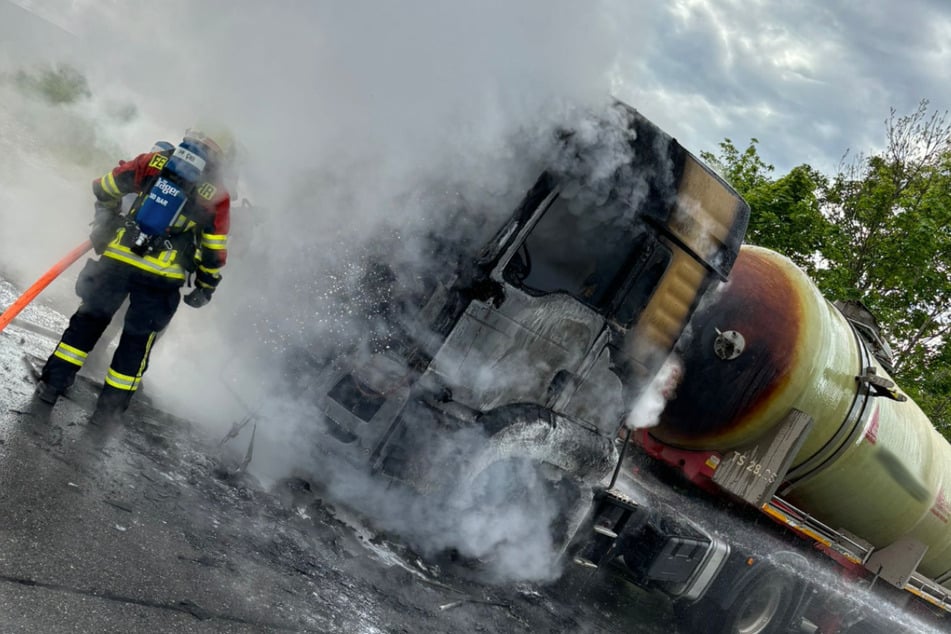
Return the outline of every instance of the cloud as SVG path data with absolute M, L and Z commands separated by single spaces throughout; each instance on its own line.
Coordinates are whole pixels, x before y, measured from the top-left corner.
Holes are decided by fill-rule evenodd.
M 650 40 L 645 55 L 621 55 L 622 64 L 635 79 L 623 78 L 617 95 L 635 104 L 694 152 L 713 148 L 726 136 L 742 146 L 753 136 L 761 140 L 760 153 L 782 172 L 804 162 L 830 173 L 846 149 L 865 151 L 883 146 L 883 123 L 891 107 L 910 113 L 922 98 L 929 98 L 938 110 L 951 105 L 951 91 L 942 76 L 951 58 L 951 52 L 945 44 L 951 23 L 951 10 L 945 4 L 924 0 L 905 3 L 899 13 L 887 2 L 853 7 L 847 3 L 805 2 L 779 5 L 768 2 L 738 2 L 734 0 L 683 0 L 666 4 L 666 11 L 644 30 Z

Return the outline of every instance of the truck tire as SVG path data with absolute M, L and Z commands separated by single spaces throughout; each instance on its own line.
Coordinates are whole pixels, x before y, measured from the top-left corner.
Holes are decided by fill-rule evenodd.
M 783 632 L 789 626 L 793 610 L 802 594 L 801 583 L 791 576 L 773 568 L 764 568 L 761 574 L 751 576 L 743 590 L 726 612 L 724 632 L 740 634 L 767 634 Z
M 496 533 L 501 550 L 511 550 L 513 545 L 528 540 L 541 543 L 550 540 L 552 553 L 563 554 L 573 534 L 568 510 L 576 506 L 581 496 L 579 485 L 570 475 L 527 459 L 509 458 L 491 464 L 473 478 L 462 481 L 453 497 L 463 503 L 457 509 L 458 515 L 464 518 L 466 513 L 473 513 L 473 521 L 483 526 L 480 532 L 484 539 Z M 534 529 L 524 534 L 509 534 L 509 529 L 526 530 L 531 525 Z M 503 532 L 499 530 L 500 526 L 507 527 Z M 538 531 L 547 532 L 544 538 Z
M 683 634 L 779 634 L 789 631 L 804 596 L 806 585 L 803 580 L 772 565 L 764 565 L 744 576 L 731 594 L 731 599 L 724 605 L 719 601 L 708 599 L 678 608 L 676 612 Z

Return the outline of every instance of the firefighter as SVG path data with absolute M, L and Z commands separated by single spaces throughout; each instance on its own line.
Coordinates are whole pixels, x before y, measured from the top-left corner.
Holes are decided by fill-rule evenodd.
M 90 259 L 76 281 L 76 292 L 82 301 L 44 367 L 32 401 L 40 417 L 47 416 L 59 397 L 70 387 L 86 359 L 126 297 L 130 299 L 121 334 L 90 422 L 105 425 L 119 420 L 141 383 L 156 336 L 169 324 L 180 302 L 180 289 L 194 278 L 194 288 L 184 296 L 184 303 L 196 309 L 208 304 L 221 279 L 220 271 L 226 262 L 231 197 L 225 185 L 236 146 L 229 132 L 194 127 L 186 132 L 181 144 L 168 150 L 168 143 L 123 163 L 92 183 L 96 209 L 90 239 L 99 259 Z M 121 212 L 124 195 L 137 194 L 127 214 Z

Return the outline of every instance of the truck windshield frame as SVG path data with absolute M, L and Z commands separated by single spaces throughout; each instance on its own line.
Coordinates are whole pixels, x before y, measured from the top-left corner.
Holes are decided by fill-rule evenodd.
M 536 297 L 558 293 L 570 295 L 597 311 L 625 326 L 634 322 L 648 302 L 669 264 L 671 257 L 670 250 L 656 239 L 650 228 L 627 202 L 611 198 L 600 204 L 593 202 L 590 193 L 582 191 L 572 197 L 560 195 L 547 207 L 503 269 L 502 276 L 505 281 Z

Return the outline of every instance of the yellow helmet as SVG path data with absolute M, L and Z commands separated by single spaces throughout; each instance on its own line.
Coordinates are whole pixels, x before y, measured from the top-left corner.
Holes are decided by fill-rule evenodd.
M 237 145 L 233 134 L 227 126 L 208 124 L 205 125 L 197 125 L 186 130 L 183 140 L 201 143 L 214 153 L 216 162 L 226 166 L 231 164 L 235 158 Z

